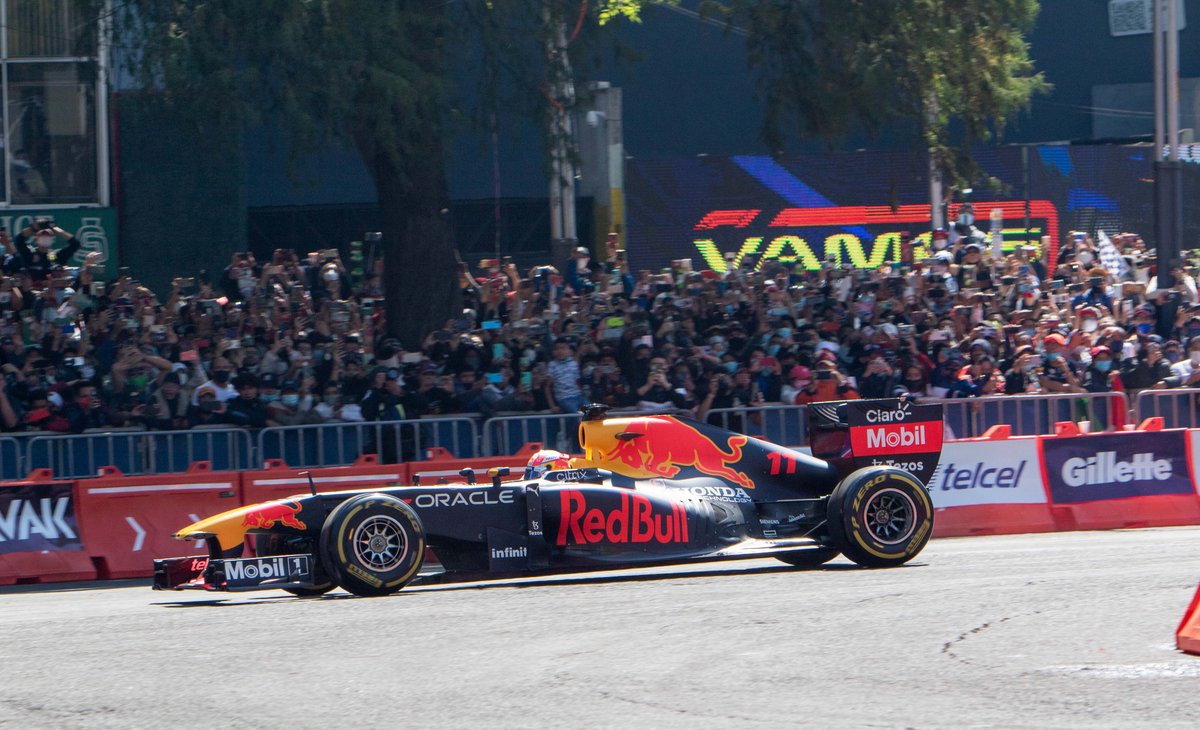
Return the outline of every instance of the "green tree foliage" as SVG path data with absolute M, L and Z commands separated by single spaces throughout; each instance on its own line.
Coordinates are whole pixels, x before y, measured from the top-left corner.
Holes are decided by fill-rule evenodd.
M 381 213 L 388 331 L 412 348 L 459 307 L 457 263 L 449 225 L 445 165 L 449 78 L 448 55 L 482 43 L 487 61 L 481 68 L 481 88 L 496 91 L 500 74 L 509 75 L 517 106 L 533 110 L 574 101 L 554 98 L 552 73 L 561 73 L 562 65 L 549 62 L 546 40 L 565 30 L 571 40 L 593 37 L 599 27 L 615 19 L 637 20 L 643 0 L 463 0 L 459 3 L 423 0 L 213 0 L 194 4 L 170 0 L 130 0 L 120 5 L 114 20 L 118 48 L 123 48 L 126 69 L 144 94 L 194 117 L 198 134 L 266 121 L 285 132 L 296 156 L 336 140 L 354 145 L 374 180 Z
M 749 62 L 758 74 L 758 89 L 767 109 L 763 134 L 773 150 L 782 150 L 791 134 L 835 139 L 855 131 L 878 132 L 883 126 L 909 120 L 920 132 L 923 144 L 948 173 L 959 178 L 974 174 L 968 151 L 972 144 L 994 138 L 1034 95 L 1050 89 L 1042 74 L 1034 72 L 1025 35 L 1031 30 L 1040 6 L 1036 0 L 732 0 L 706 3 L 705 12 L 724 14 L 729 22 L 748 31 Z

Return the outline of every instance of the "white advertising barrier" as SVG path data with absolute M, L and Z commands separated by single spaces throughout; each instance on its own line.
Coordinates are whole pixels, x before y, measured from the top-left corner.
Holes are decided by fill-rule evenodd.
M 1036 438 L 986 441 L 949 441 L 944 443 L 939 463 L 928 485 L 936 509 L 982 505 L 1045 504 L 1047 500 L 1042 478 Z

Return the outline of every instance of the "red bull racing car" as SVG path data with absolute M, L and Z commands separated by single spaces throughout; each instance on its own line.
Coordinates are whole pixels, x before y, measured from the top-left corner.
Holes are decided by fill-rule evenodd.
M 585 457 L 515 481 L 503 481 L 503 470 L 491 470 L 489 483 L 477 484 L 467 469 L 468 484 L 417 485 L 305 495 L 239 508 L 192 524 L 174 537 L 207 542 L 208 555 L 155 560 L 154 588 L 229 591 L 279 588 L 301 596 L 319 595 L 335 587 L 363 596 L 388 595 L 413 582 L 594 569 L 769 556 L 799 567 L 815 567 L 841 554 L 864 567 L 903 565 L 921 551 L 932 533 L 933 507 L 925 486 L 938 462 L 943 434 L 941 407 L 893 399 L 821 403 L 807 409 L 812 455 L 699 422 L 666 415 L 608 418 L 604 406 L 586 406 L 579 434 Z M 445 569 L 441 574 L 419 576 L 428 547 Z

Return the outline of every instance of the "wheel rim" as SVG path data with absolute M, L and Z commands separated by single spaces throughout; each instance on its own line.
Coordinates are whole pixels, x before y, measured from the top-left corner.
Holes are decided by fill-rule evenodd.
M 871 496 L 864 508 L 863 515 L 866 526 L 873 538 L 884 544 L 893 545 L 904 542 L 912 535 L 916 524 L 916 504 L 910 496 L 901 490 L 890 488 L 879 491 Z
M 407 535 L 401 523 L 393 517 L 380 515 L 371 517 L 358 526 L 354 533 L 353 542 L 355 555 L 364 566 L 374 571 L 379 572 L 390 570 L 401 563 L 406 554 L 408 544 Z

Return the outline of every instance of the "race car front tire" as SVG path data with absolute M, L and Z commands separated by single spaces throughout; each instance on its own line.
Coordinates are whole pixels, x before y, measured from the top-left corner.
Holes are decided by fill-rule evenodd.
M 384 494 L 373 493 L 357 496 L 342 503 L 331 512 L 322 528 L 321 545 L 325 565 L 341 588 L 360 596 L 384 596 L 398 591 L 416 576 L 423 562 L 426 545 L 424 529 L 417 514 L 401 500 Z
M 837 548 L 816 547 L 779 554 L 775 556 L 780 561 L 799 568 L 816 568 L 830 561 L 840 554 Z
M 827 518 L 830 536 L 835 547 L 850 560 L 864 567 L 892 567 L 904 564 L 919 554 L 930 538 L 933 526 L 933 505 L 927 491 L 914 476 L 902 470 L 890 467 L 867 467 L 853 472 L 837 485 L 828 499 Z

